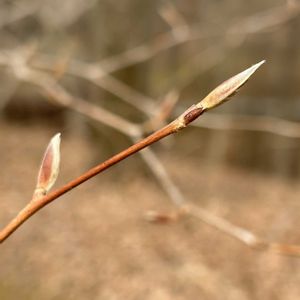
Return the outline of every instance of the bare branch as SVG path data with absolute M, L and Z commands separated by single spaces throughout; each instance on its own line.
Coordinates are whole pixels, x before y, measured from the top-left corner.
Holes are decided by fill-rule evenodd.
M 144 160 L 170 198 L 179 209 L 169 214 L 163 214 L 155 212 L 147 215 L 152 221 L 166 222 L 175 221 L 180 217 L 190 215 L 208 224 L 229 235 L 234 237 L 248 246 L 258 250 L 268 250 L 285 255 L 300 255 L 299 246 L 274 243 L 268 243 L 257 237 L 252 233 L 210 213 L 205 210 L 195 206 L 187 201 L 181 192 L 171 179 L 164 167 L 155 154 L 149 147 L 140 152 Z M 137 126 L 105 110 L 85 102 L 85 101 L 73 97 L 61 87 L 49 76 L 37 71 L 30 70 L 24 71 L 23 65 L 23 72 L 16 72 L 21 80 L 20 74 L 24 75 L 23 80 L 33 83 L 45 90 L 57 103 L 64 105 L 87 116 L 103 123 L 118 130 L 128 136 L 135 142 L 142 133 Z M 36 211 L 42 207 L 29 207 L 24 208 L 8 227 L 0 233 L 0 236 L 3 240 L 7 236 L 20 225 L 25 221 L 24 216 L 29 217 Z M 237 78 L 243 81 L 236 81 L 234 88 L 238 88 L 240 85 L 255 68 L 253 67 L 240 74 Z M 224 94 L 219 94 L 220 87 L 214 95 L 219 95 L 219 101 L 224 101 Z M 7 63 L 8 59 L 0 56 L 0 62 Z M 183 114 L 185 117 L 191 113 L 194 107 Z M 22 65 L 19 58 L 19 64 L 14 64 L 14 67 Z M 225 125 L 218 122 L 220 128 Z M 49 202 L 45 202 L 43 206 L 52 201 L 48 199 Z M 190 116 L 194 117 L 192 112 Z
M 201 104 L 194 105 L 185 111 L 185 112 L 172 122 L 145 138 L 93 168 L 61 187 L 45 196 L 40 198 L 35 201 L 31 201 L 0 233 L 0 242 L 2 242 L 8 238 L 12 233 L 28 219 L 42 208 L 64 194 L 81 184 L 107 169 L 139 151 L 160 140 L 185 128 L 205 111 L 206 107 L 202 107 Z M 24 65 L 23 66 L 24 70 L 20 73 L 27 79 L 29 78 L 37 80 L 37 77 L 33 76 L 30 77 L 30 70 L 26 69 Z M 219 102 L 223 102 L 224 98 L 222 94 L 221 95 Z M 63 99 L 67 102 L 71 102 L 71 99 Z M 218 98 L 213 102 L 218 104 Z M 235 88 L 239 88 L 238 84 Z M 216 93 L 217 97 L 220 94 Z M 43 77 L 45 81 L 47 78 Z

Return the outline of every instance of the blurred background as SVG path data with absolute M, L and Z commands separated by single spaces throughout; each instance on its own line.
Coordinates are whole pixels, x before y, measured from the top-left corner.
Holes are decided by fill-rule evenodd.
M 298 1 L 268 0 L 247 2 L 234 0 L 215 1 L 201 0 L 178 1 L 164 0 L 147 1 L 129 0 L 66 0 L 62 1 L 20 0 L 1 0 L 0 5 L 0 159 L 1 170 L 0 191 L 0 223 L 3 228 L 26 204 L 31 197 L 43 152 L 52 135 L 62 132 L 62 162 L 57 187 L 159 128 L 198 101 L 223 81 L 263 59 L 267 61 L 232 100 L 203 116 L 184 131 L 161 142 L 121 163 L 59 199 L 32 218 L 0 247 L 0 299 L 267 299 L 300 299 L 300 258 L 278 255 L 273 250 L 259 251 L 232 237 L 232 233 L 213 221 L 214 216 L 250 231 L 265 242 L 300 244 L 299 226 L 300 124 L 300 39 L 300 5 Z M 202 212 L 196 217 L 188 216 L 176 219 L 176 202 L 191 203 Z M 154 224 L 144 219 L 150 210 L 161 212 L 172 219 L 166 224 Z

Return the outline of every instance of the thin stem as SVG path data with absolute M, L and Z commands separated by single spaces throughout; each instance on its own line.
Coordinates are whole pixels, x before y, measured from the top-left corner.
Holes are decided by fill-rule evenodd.
M 93 168 L 56 190 L 41 198 L 37 201 L 32 201 L 22 210 L 18 214 L 0 233 L 0 243 L 7 239 L 13 232 L 29 218 L 38 211 L 42 208 L 69 191 L 93 177 L 107 169 L 144 148 L 169 135 L 174 133 L 179 130 L 178 123 L 176 119 L 175 121 L 171 123 L 147 137 L 126 149 L 100 164 Z
M 217 87 L 201 101 L 189 108 L 175 120 L 164 127 L 107 160 L 86 172 L 55 191 L 39 199 L 30 202 L 0 233 L 0 240 L 1 244 L 5 240 L 22 224 L 35 213 L 51 202 L 79 185 L 112 166 L 135 153 L 167 136 L 176 132 L 184 128 L 200 116 L 205 111 L 219 105 L 224 102 L 238 90 L 265 61 L 256 64 L 242 72 L 232 77 Z M 64 96 L 60 99 L 65 105 L 69 105 L 72 101 L 64 91 L 49 78 L 45 76 L 42 81 L 38 80 L 39 85 L 43 86 L 50 95 L 62 94 Z M 23 79 L 36 79 L 36 73 L 31 73 L 22 59 L 18 56 L 16 56 L 12 66 L 17 76 Z

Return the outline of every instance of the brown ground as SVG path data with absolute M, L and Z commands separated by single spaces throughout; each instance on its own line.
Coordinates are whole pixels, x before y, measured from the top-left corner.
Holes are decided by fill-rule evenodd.
M 145 222 L 141 216 L 149 209 L 173 209 L 165 195 L 137 158 L 132 158 L 61 198 L 37 214 L 0 247 L 0 300 L 21 299 L 123 299 L 161 300 L 198 299 L 242 300 L 269 299 L 300 300 L 300 259 L 280 256 L 266 252 L 256 252 L 230 237 L 190 217 L 170 225 L 155 225 Z M 173 153 L 176 145 L 160 154 L 176 182 L 193 202 L 272 241 L 300 243 L 300 186 L 296 183 L 227 167 L 205 166 L 195 149 Z M 4 122 L 0 121 L 0 160 L 1 170 L 0 193 L 0 222 L 2 227 L 26 204 L 32 193 L 41 155 L 49 139 L 55 132 L 54 128 Z M 66 181 L 94 164 L 96 155 L 102 149 L 92 149 L 91 143 L 78 134 L 63 133 L 62 154 L 62 169 L 58 184 Z

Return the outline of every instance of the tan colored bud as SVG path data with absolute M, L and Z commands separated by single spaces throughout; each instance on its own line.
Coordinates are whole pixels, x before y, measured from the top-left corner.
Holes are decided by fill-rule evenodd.
M 210 93 L 200 102 L 196 106 L 199 108 L 203 108 L 203 110 L 207 110 L 217 106 L 221 104 L 225 101 L 231 96 L 235 94 L 240 87 L 244 85 L 251 76 L 265 61 L 265 59 L 242 72 L 232 77 L 221 84 Z
M 37 183 L 33 198 L 36 199 L 44 195 L 51 189 L 55 182 L 57 178 L 59 173 L 60 157 L 60 143 L 61 139 L 60 137 L 60 133 L 57 133 L 51 140 L 45 152 L 41 165 L 38 176 Z

